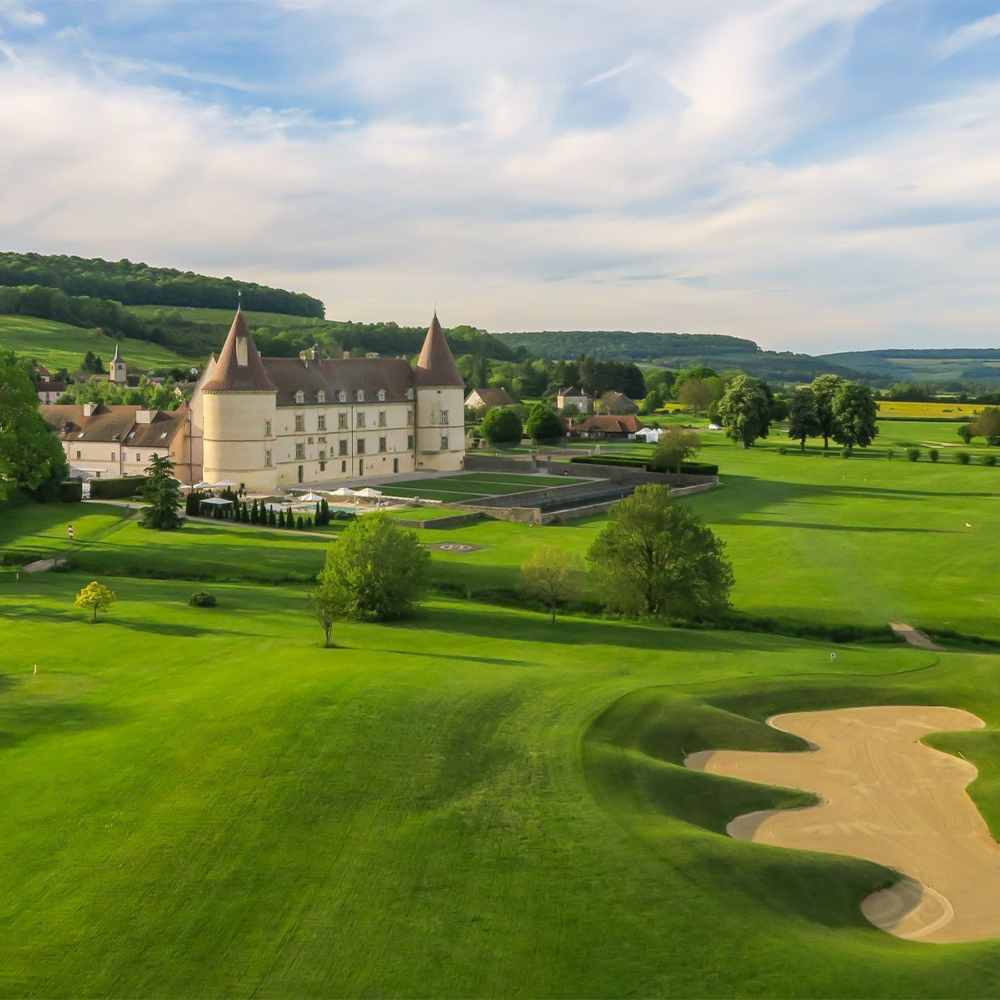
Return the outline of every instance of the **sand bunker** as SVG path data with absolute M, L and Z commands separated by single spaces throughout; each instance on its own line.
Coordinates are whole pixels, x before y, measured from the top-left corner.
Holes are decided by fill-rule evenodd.
M 696 769 L 755 782 L 811 791 L 823 798 L 818 805 L 802 809 L 763 811 L 740 816 L 726 827 L 732 837 L 779 846 L 856 856 L 893 868 L 907 877 L 894 887 L 871 895 L 861 906 L 866 917 L 877 926 L 900 937 L 928 942 L 964 942 L 1000 937 L 1000 849 L 965 789 L 978 773 L 972 764 L 917 742 L 928 733 L 982 728 L 984 722 L 966 711 L 941 707 L 892 706 L 784 714 L 769 720 L 770 725 L 808 740 L 814 752 L 794 753 L 738 751 L 708 751 L 691 755 L 684 763 Z

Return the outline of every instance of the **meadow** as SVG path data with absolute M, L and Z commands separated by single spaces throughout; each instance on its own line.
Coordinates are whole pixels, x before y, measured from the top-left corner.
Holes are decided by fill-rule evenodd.
M 324 650 L 306 596 L 329 539 L 216 523 L 190 523 L 174 534 L 145 531 L 117 504 L 24 506 L 1 512 L 0 554 L 13 559 L 70 552 L 71 571 L 31 575 L 0 570 L 0 747 L 4 809 L 0 811 L 0 996 L 109 996 L 886 997 L 990 997 L 1000 971 L 1000 942 L 937 946 L 903 941 L 868 925 L 858 904 L 896 876 L 869 862 L 734 841 L 723 833 L 729 818 L 752 809 L 802 805 L 809 796 L 685 769 L 684 756 L 708 748 L 797 749 L 798 741 L 763 724 L 775 712 L 870 704 L 943 704 L 975 712 L 987 729 L 931 736 L 932 745 L 972 760 L 981 773 L 969 790 L 995 835 L 1000 833 L 1000 655 L 947 640 L 943 654 L 891 643 L 835 644 L 760 632 L 680 629 L 571 614 L 550 625 L 545 615 L 512 601 L 519 563 L 544 542 L 584 552 L 605 524 L 602 517 L 542 528 L 490 521 L 419 532 L 420 541 L 482 545 L 473 553 L 431 552 L 436 590 L 414 619 L 387 625 L 337 624 L 334 649 Z M 723 488 L 684 500 L 722 536 L 735 563 L 735 609 L 788 622 L 883 624 L 890 618 L 999 639 L 994 582 L 999 543 L 991 537 L 1000 468 L 885 459 L 884 447 L 915 430 L 886 423 L 872 455 L 823 457 L 815 442 L 803 456 L 775 436 L 747 452 L 706 431 L 701 458 L 721 465 Z M 97 626 L 72 604 L 77 590 L 98 577 L 119 599 Z M 205 588 L 219 599 L 213 610 L 188 606 L 191 592 Z M 70 549 L 64 527 L 71 518 L 78 537 Z
M 1 315 L 0 320 L 0 349 L 11 350 L 20 357 L 32 359 L 54 370 L 64 368 L 73 373 L 79 369 L 87 352 L 91 351 L 101 356 L 106 366 L 114 355 L 116 340 L 101 333 L 95 334 L 81 328 L 46 319 L 27 316 Z M 191 361 L 159 345 L 145 341 L 126 338 L 121 341 L 121 351 L 129 365 L 142 369 L 158 367 L 190 366 Z

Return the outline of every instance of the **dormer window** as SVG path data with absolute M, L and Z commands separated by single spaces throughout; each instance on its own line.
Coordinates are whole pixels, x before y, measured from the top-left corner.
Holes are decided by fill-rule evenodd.
M 338 401 L 342 403 L 346 402 L 347 396 L 346 391 L 340 390 L 337 394 Z
M 386 397 L 385 389 L 379 389 L 377 394 L 377 398 L 379 402 L 384 402 Z
M 319 403 L 326 403 L 326 394 L 324 390 L 319 390 L 316 395 L 317 401 Z
M 363 389 L 358 389 L 356 392 L 356 398 L 358 402 L 364 402 L 365 394 Z
M 294 399 L 297 404 L 302 404 L 304 401 L 304 392 L 301 390 L 295 392 Z

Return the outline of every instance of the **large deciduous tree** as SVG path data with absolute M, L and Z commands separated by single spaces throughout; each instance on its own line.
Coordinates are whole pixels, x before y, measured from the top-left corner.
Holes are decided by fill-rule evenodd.
M 678 391 L 678 399 L 682 404 L 691 408 L 696 415 L 716 398 L 712 387 L 704 378 L 690 377 L 683 382 Z
M 1000 410 L 995 407 L 987 407 L 978 414 L 970 423 L 969 428 L 971 435 L 983 437 L 988 445 L 993 446 L 1000 444 Z
M 564 433 L 564 425 L 562 420 L 556 412 L 549 406 L 540 402 L 532 406 L 524 427 L 525 434 L 536 442 L 547 440 L 552 441 L 561 438 Z
M 172 530 L 181 525 L 181 518 L 178 511 L 182 501 L 179 482 L 173 477 L 174 465 L 167 456 L 153 455 L 145 470 L 147 478 L 142 485 L 141 492 L 146 503 L 141 516 L 141 526 L 162 530 Z
M 728 437 L 748 448 L 759 438 L 768 437 L 771 415 L 771 405 L 770 396 L 760 381 L 750 376 L 741 375 L 732 380 L 718 404 L 719 417 Z
M 387 514 L 375 511 L 352 522 L 328 548 L 325 564 L 317 579 L 319 583 L 311 595 L 315 615 L 323 626 L 328 642 L 330 625 L 335 617 L 342 617 L 362 621 L 384 621 L 406 616 L 423 597 L 431 554 L 420 545 L 415 532 L 398 528 Z
M 818 414 L 816 395 L 811 387 L 802 387 L 797 390 L 792 398 L 789 410 L 789 422 L 788 435 L 791 439 L 800 441 L 800 447 L 804 452 L 807 438 L 818 436 L 823 433 Z
M 835 434 L 836 420 L 833 410 L 833 400 L 844 380 L 839 376 L 832 374 L 826 374 L 816 377 L 811 384 L 811 388 L 815 396 L 818 420 L 820 425 L 820 433 L 824 439 L 824 448 L 828 450 L 830 438 Z
M 834 420 L 834 440 L 851 450 L 855 447 L 865 448 L 874 440 L 878 433 L 877 418 L 878 408 L 871 389 L 856 382 L 848 381 L 842 383 L 834 396 L 832 408 Z
M 564 549 L 556 545 L 544 545 L 535 551 L 532 556 L 521 565 L 521 591 L 530 599 L 540 601 L 549 609 L 553 625 L 559 606 L 577 598 L 581 592 L 585 579 L 585 567 L 582 559 L 578 554 Z
M 599 584 L 598 589 L 608 609 L 633 614 L 694 619 L 717 614 L 727 607 L 733 580 L 732 566 L 725 555 L 724 545 L 702 521 L 688 509 L 674 504 L 666 486 L 641 486 L 626 500 L 610 509 L 608 523 L 591 547 L 587 557 Z
M 49 500 L 56 496 L 59 484 L 67 475 L 68 469 L 61 445 L 40 414 L 37 391 L 25 365 L 11 352 L 0 352 L 0 502 L 20 490 L 31 493 L 38 500 Z
M 483 418 L 481 424 L 481 433 L 491 445 L 517 444 L 521 441 L 523 430 L 520 418 L 510 409 L 495 408 L 488 411 Z
M 682 463 L 697 454 L 701 446 L 701 441 L 697 433 L 675 426 L 667 427 L 662 433 L 657 446 L 650 460 L 650 467 L 656 471 L 679 471 Z

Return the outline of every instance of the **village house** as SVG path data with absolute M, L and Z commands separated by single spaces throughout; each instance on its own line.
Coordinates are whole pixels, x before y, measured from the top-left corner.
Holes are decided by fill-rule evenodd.
M 570 425 L 567 430 L 567 436 L 596 439 L 621 439 L 625 440 L 643 430 L 644 426 L 634 414 L 623 415 L 605 414 L 598 414 L 590 417 L 580 423 Z
M 588 414 L 593 411 L 593 398 L 587 395 L 584 391 L 574 387 L 569 387 L 564 389 L 560 389 L 557 395 L 557 408 L 561 411 L 566 409 L 566 407 L 571 405 L 576 407 L 578 412 Z
M 54 379 L 49 369 L 44 366 L 36 366 L 35 371 L 37 377 L 36 388 L 39 399 L 42 404 L 53 404 L 66 392 L 67 386 L 66 381 Z
M 597 403 L 597 408 L 599 412 L 607 414 L 638 414 L 639 406 L 631 398 L 620 392 L 611 391 L 604 394 Z
M 488 388 L 473 389 L 466 398 L 464 404 L 467 409 L 484 411 L 490 409 L 516 405 L 516 400 L 509 394 L 505 388 Z

